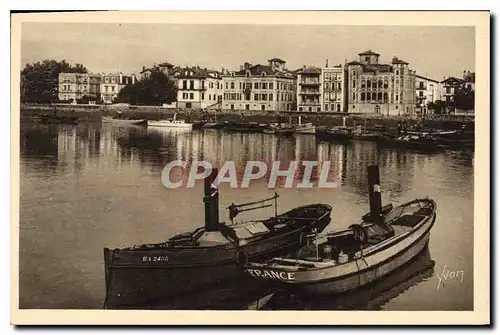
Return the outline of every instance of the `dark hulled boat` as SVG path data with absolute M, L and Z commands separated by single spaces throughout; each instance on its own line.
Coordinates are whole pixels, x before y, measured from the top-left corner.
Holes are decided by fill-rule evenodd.
M 234 223 L 235 216 L 240 212 L 272 206 L 271 201 L 277 206 L 277 194 L 271 198 L 240 205 L 233 204 L 228 207 L 231 224 L 218 221 L 218 190 L 212 186 L 216 176 L 212 174 L 205 182 L 205 226 L 190 232 L 177 235 L 162 243 L 148 244 L 118 249 L 104 248 L 106 291 L 105 309 L 144 307 L 148 307 L 151 302 L 171 298 L 225 282 L 244 274 L 238 264 L 255 261 L 298 248 L 305 240 L 300 237 L 314 230 L 323 231 L 330 221 L 331 206 L 323 204 L 315 204 L 298 207 L 281 214 L 266 219 Z
M 329 128 L 317 129 L 315 134 L 317 138 L 324 140 L 341 141 L 351 141 L 354 137 L 353 132 L 350 128 L 344 127 L 332 127 L 334 128 Z
M 403 148 L 421 150 L 435 150 L 440 148 L 440 144 L 431 136 L 425 136 L 405 135 L 397 137 L 388 134 L 384 134 L 379 136 L 376 142 L 382 146 Z

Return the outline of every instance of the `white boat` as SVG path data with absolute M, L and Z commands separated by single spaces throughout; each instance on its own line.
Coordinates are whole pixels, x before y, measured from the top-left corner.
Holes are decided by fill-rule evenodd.
M 381 200 L 378 182 L 378 166 L 375 172 L 369 174 L 369 183 L 372 190 L 370 197 L 370 213 L 364 216 L 360 222 L 352 225 L 348 229 L 306 236 L 308 242 L 306 246 L 291 254 L 245 265 L 246 273 L 253 277 L 285 288 L 307 292 L 311 294 L 337 293 L 355 289 L 377 280 L 406 264 L 420 253 L 427 246 L 436 215 L 436 202 L 427 198 L 414 200 L 394 208 L 390 205 L 380 208 Z
M 295 126 L 295 133 L 300 134 L 315 134 L 316 132 L 316 127 L 311 123 L 306 123 L 302 124 L 301 120 L 301 116 L 299 116 L 298 119 L 298 125 Z
M 183 120 L 178 120 L 176 119 L 176 115 L 175 113 L 173 120 L 159 120 L 157 121 L 153 120 L 149 120 L 147 121 L 147 125 L 151 127 L 160 127 L 175 128 L 190 129 L 194 128 L 192 123 L 188 123 Z
M 141 125 L 146 124 L 146 120 L 142 119 L 137 120 L 129 119 L 120 119 L 109 117 L 102 117 L 102 122 L 105 123 L 111 123 L 121 125 Z

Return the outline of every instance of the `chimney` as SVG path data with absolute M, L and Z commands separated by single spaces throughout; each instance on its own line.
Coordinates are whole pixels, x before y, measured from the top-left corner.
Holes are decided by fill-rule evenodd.
M 142 71 L 145 71 L 145 66 L 142 66 Z
M 213 168 L 210 173 L 205 179 L 204 188 L 205 218 L 205 227 L 206 231 L 217 231 L 219 222 L 219 194 L 218 185 L 214 185 L 218 172 L 218 168 Z
M 325 67 L 328 68 L 328 58 L 326 59 L 326 63 Z
M 380 178 L 379 169 L 378 165 L 372 165 L 367 167 L 368 177 L 369 193 L 370 215 L 374 223 L 381 223 L 382 217 L 381 218 L 382 212 L 382 204 L 380 186 Z
M 249 62 L 245 62 L 244 65 L 244 69 L 247 70 L 248 70 L 250 66 Z
M 240 65 L 240 70 L 241 72 L 244 68 L 244 66 L 242 65 Z

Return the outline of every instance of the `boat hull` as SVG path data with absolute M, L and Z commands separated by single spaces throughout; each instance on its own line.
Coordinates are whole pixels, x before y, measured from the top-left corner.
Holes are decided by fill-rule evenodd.
M 301 235 L 315 228 L 319 231 L 324 230 L 330 221 L 329 213 L 320 219 L 309 225 L 305 225 L 297 229 L 256 242 L 237 247 L 232 244 L 222 246 L 201 248 L 162 248 L 147 250 L 116 250 L 104 249 L 106 288 L 106 297 L 105 308 L 112 309 L 136 307 L 140 306 L 148 308 L 159 301 L 171 299 L 216 285 L 220 285 L 224 282 L 234 280 L 244 275 L 242 264 L 238 265 L 238 255 L 244 254 L 249 261 L 257 261 L 291 251 L 300 246 L 301 240 Z
M 189 123 L 174 123 L 170 122 L 158 121 L 148 120 L 146 124 L 150 127 L 159 127 L 168 128 L 187 129 L 192 129 L 193 125 Z
M 298 127 L 295 129 L 295 133 L 300 134 L 315 134 L 316 132 L 316 127 L 312 126 L 310 127 Z
M 120 125 L 146 125 L 146 120 L 142 119 L 138 120 L 120 119 L 115 119 L 108 117 L 103 117 L 102 120 L 103 123 L 108 123 Z
M 404 234 L 386 242 L 379 250 L 374 251 L 347 263 L 326 267 L 320 267 L 303 271 L 290 269 L 280 269 L 270 266 L 251 264 L 246 267 L 246 272 L 250 275 L 265 281 L 279 288 L 290 290 L 296 290 L 310 294 L 338 293 L 353 290 L 382 278 L 407 263 L 420 253 L 428 243 L 431 229 L 435 223 L 436 214 L 434 209 L 433 214 L 425 219 L 406 235 Z

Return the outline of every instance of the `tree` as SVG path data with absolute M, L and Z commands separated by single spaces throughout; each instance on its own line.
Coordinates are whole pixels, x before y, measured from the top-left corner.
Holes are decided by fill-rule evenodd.
M 169 103 L 176 101 L 177 91 L 176 85 L 162 72 L 156 69 L 151 72 L 150 76 L 139 81 L 132 85 L 125 87 L 119 92 L 117 101 L 134 105 L 160 105 L 164 103 Z
M 65 72 L 74 73 L 88 73 L 87 69 L 81 64 L 71 65 L 64 60 L 59 62 L 54 60 L 45 60 L 42 62 L 38 62 L 31 64 L 26 64 L 25 68 L 21 71 L 21 102 L 46 103 L 54 102 L 58 100 L 58 81 L 59 73 Z
M 466 110 L 474 110 L 474 105 L 475 93 L 471 86 L 463 84 L 455 88 L 453 101 L 452 106 L 457 109 Z

